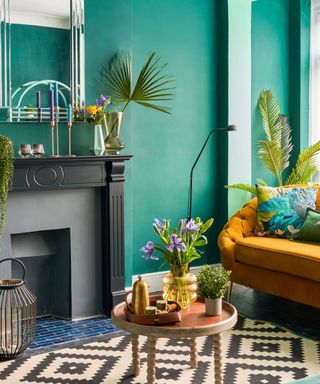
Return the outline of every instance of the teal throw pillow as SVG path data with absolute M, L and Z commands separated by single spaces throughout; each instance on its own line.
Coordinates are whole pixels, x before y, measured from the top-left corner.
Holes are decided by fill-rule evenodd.
M 294 236 L 294 240 L 304 241 L 307 242 L 320 243 L 320 212 L 310 208 L 307 208 L 306 217 L 304 223 L 301 228 L 299 232 Z
M 310 187 L 295 187 L 291 188 L 277 187 L 257 186 L 257 197 L 258 201 L 257 214 L 257 226 L 254 232 L 254 235 L 259 236 L 276 237 L 291 238 L 299 232 L 304 222 L 307 207 L 314 209 L 315 207 L 318 188 Z

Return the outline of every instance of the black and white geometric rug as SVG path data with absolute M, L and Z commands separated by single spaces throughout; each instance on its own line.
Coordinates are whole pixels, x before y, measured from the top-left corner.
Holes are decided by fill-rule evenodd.
M 270 324 L 240 317 L 235 329 L 223 333 L 224 359 L 224 384 L 280 384 L 310 376 L 320 374 L 320 343 L 303 338 Z M 146 383 L 146 365 L 147 361 L 146 338 L 140 337 L 141 374 L 136 378 L 131 375 L 131 351 L 130 336 L 126 335 L 107 339 L 100 338 L 94 341 L 85 341 L 77 346 L 69 346 L 43 353 L 20 358 L 15 360 L 0 363 L 0 383 L 7 384 L 16 384 L 20 383 L 31 384 L 88 384 L 119 384 L 141 384 Z M 198 338 L 198 367 L 194 369 L 189 368 L 189 342 L 185 340 L 177 340 L 161 339 L 157 340 L 156 377 L 156 384 L 163 384 L 179 383 L 188 384 L 200 384 L 213 383 L 213 366 L 212 339 L 208 338 Z

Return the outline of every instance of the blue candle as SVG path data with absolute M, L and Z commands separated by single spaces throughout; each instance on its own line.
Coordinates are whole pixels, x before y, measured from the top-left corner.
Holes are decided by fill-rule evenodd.
M 73 112 L 71 104 L 68 105 L 67 115 L 68 125 L 71 126 L 72 124 L 72 114 Z
M 59 107 L 59 100 L 58 89 L 58 85 L 56 81 L 54 84 L 54 96 L 55 106 L 58 107 Z
M 50 119 L 52 126 L 54 123 L 54 90 L 51 88 L 49 92 L 50 92 Z

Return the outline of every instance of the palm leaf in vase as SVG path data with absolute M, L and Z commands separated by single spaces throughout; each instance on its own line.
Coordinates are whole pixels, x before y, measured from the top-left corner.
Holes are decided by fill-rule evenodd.
M 159 105 L 158 102 L 165 102 L 173 100 L 173 95 L 172 90 L 176 88 L 171 85 L 175 81 L 171 75 L 163 74 L 163 71 L 167 64 L 162 64 L 160 58 L 153 52 L 149 54 L 146 61 L 143 65 L 138 76 L 134 88 L 132 82 L 132 55 L 130 51 L 130 55 L 118 53 L 111 58 L 108 67 L 102 66 L 100 72 L 102 85 L 105 87 L 104 92 L 110 95 L 114 104 L 123 104 L 122 111 L 125 110 L 130 102 L 134 102 L 148 108 L 151 108 L 166 113 L 171 114 L 171 108 L 164 105 Z

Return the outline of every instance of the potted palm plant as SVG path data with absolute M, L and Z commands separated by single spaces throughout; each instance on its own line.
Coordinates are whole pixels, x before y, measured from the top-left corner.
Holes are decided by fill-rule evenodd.
M 231 271 L 226 271 L 223 267 L 219 268 L 217 266 L 209 265 L 203 265 L 200 270 L 197 276 L 198 288 L 198 295 L 205 299 L 205 313 L 210 316 L 217 315 L 221 315 L 222 311 L 222 299 L 230 283 L 230 277 Z
M 167 64 L 162 64 L 160 58 L 153 52 L 149 54 L 141 69 L 134 86 L 132 79 L 132 53 L 129 54 L 116 53 L 111 59 L 108 66 L 102 66 L 100 70 L 101 82 L 103 89 L 103 93 L 111 96 L 111 103 L 108 108 L 108 110 L 104 115 L 104 122 L 107 135 L 105 141 L 105 148 L 108 150 L 119 150 L 123 148 L 123 143 L 119 139 L 120 127 L 123 113 L 131 102 L 136 103 L 144 107 L 150 108 L 170 115 L 171 111 L 169 107 L 158 104 L 172 100 L 173 95 L 172 91 L 175 87 L 171 86 L 174 81 L 173 76 L 164 74 L 163 71 Z M 120 141 L 122 146 L 118 145 Z
M 263 128 L 266 135 L 266 140 L 260 140 L 258 143 L 258 149 L 257 154 L 264 166 L 276 176 L 278 186 L 298 184 L 307 184 L 312 176 L 317 171 L 317 157 L 320 152 L 320 140 L 301 151 L 294 166 L 286 179 L 284 179 L 284 172 L 290 165 L 290 158 L 293 147 L 292 140 L 292 132 L 288 117 L 280 113 L 280 107 L 276 99 L 271 90 L 263 90 L 260 94 L 258 104 L 261 113 L 263 124 Z M 248 184 L 234 184 L 225 187 L 244 190 L 256 195 L 256 186 Z M 264 180 L 258 178 L 257 183 L 261 185 L 268 185 Z
M 13 175 L 13 171 L 14 151 L 12 142 L 7 136 L 0 135 L 0 205 L 1 209 L 0 216 L 0 235 L 4 228 L 6 220 L 7 202 L 8 192 L 10 188 Z

